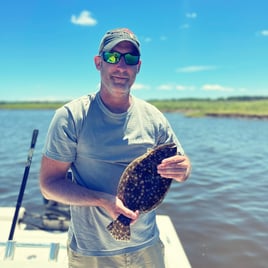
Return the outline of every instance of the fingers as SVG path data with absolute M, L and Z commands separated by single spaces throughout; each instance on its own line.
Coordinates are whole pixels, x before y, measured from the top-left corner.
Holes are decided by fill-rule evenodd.
M 121 200 L 116 196 L 115 196 L 108 194 L 103 194 L 102 197 L 104 197 L 100 200 L 102 200 L 101 205 L 108 213 L 113 220 L 117 219 L 120 214 L 121 214 L 131 219 L 131 224 L 134 224 L 137 220 L 139 216 L 139 211 L 133 211 L 125 206 Z
M 159 169 L 158 168 L 158 172 L 161 177 L 166 178 L 174 179 L 175 180 L 181 182 L 185 181 L 186 179 L 187 168 L 181 168 L 175 167 L 173 168 L 169 167 L 165 167 L 167 168 Z
M 161 164 L 160 165 L 178 164 L 182 163 L 188 160 L 188 158 L 186 156 L 182 155 L 177 155 L 163 159 Z
M 138 218 L 139 214 L 139 211 L 133 211 L 126 207 L 121 200 L 117 197 L 116 198 L 115 209 L 114 214 L 116 219 L 120 214 L 122 214 L 127 217 L 131 219 L 132 220 L 131 223 L 134 224 Z
M 130 224 L 132 225 L 136 223 L 138 219 L 139 215 L 139 211 L 138 210 L 134 212 L 136 216 L 136 219 L 132 219 L 132 220 Z
M 164 159 L 161 164 L 157 166 L 157 170 L 160 176 L 164 178 L 170 178 L 175 180 L 181 182 L 185 181 L 188 177 L 189 173 L 188 171 L 190 166 L 190 162 L 186 156 L 181 156 L 177 155 L 172 157 Z
M 137 220 L 137 219 L 139 215 L 139 211 L 138 210 L 136 211 L 135 212 L 125 207 L 124 208 L 120 214 L 122 214 L 127 217 L 133 220 L 131 221 L 134 222 Z

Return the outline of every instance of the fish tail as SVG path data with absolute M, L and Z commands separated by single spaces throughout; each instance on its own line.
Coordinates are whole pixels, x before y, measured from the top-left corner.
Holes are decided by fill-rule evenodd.
M 110 223 L 107 227 L 107 228 L 111 234 L 116 240 L 125 241 L 129 241 L 131 236 L 130 225 L 131 219 L 128 218 L 121 214 L 116 220 Z

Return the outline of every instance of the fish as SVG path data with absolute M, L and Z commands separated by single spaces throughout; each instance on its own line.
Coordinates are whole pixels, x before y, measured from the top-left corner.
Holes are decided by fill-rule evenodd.
M 168 178 L 162 178 L 157 171 L 157 166 L 161 163 L 163 159 L 173 156 L 177 154 L 177 147 L 175 143 L 166 143 L 150 149 L 142 155 L 134 159 L 124 170 L 120 178 L 117 190 L 117 196 L 122 201 L 125 206 L 133 211 L 139 210 L 140 213 L 146 213 L 153 210 L 159 206 L 162 202 L 171 185 L 172 179 Z M 107 228 L 110 233 L 115 240 L 126 241 L 130 241 L 131 237 L 130 223 L 131 219 L 121 214 L 117 218 L 108 225 Z

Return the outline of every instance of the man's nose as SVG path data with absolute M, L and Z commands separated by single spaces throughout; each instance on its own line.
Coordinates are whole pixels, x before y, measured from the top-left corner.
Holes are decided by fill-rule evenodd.
M 116 64 L 119 65 L 120 67 L 124 67 L 128 64 L 126 64 L 124 56 L 121 56 L 121 57 L 118 63 Z

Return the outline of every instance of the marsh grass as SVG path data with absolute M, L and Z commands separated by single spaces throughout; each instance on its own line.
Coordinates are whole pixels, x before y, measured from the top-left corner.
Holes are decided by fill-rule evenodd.
M 44 102 L 40 101 L 36 101 L 30 102 L 32 101 L 27 101 L 23 102 L 23 101 L 21 102 L 0 102 L 0 109 L 5 109 L 24 110 L 28 110 L 33 109 L 31 110 L 38 109 L 40 110 L 45 109 L 56 109 L 63 105 L 67 102 L 54 102 L 46 101 Z
M 161 101 L 155 100 L 150 102 L 163 111 L 168 112 L 172 112 L 177 111 L 182 112 L 189 116 L 204 116 L 208 115 L 215 116 L 238 116 L 261 117 L 268 117 L 268 99 L 248 100 L 206 100 L 194 99 L 192 100 L 173 100 Z
M 268 118 L 268 98 L 256 97 L 249 98 L 241 97 L 236 98 L 224 99 L 210 100 L 212 99 L 183 99 L 161 100 L 150 100 L 149 102 L 156 106 L 159 109 L 164 112 L 181 112 L 189 116 L 240 116 L 253 117 Z M 35 102 L 0 102 L 0 109 L 24 109 L 22 110 L 31 109 L 56 109 L 63 105 L 67 102 L 42 102 L 37 101 Z

